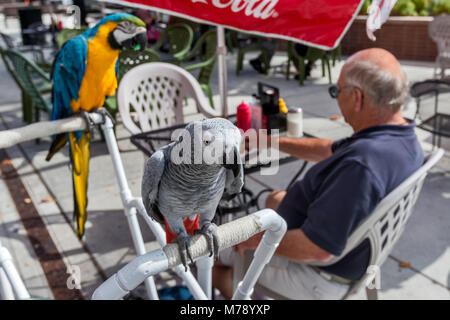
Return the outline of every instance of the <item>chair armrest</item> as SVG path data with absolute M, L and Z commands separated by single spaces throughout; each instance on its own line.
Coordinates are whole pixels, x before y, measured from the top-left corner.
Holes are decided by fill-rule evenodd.
M 206 60 L 201 62 L 183 67 L 185 70 L 189 71 L 197 69 L 202 68 L 209 65 L 214 62 L 217 57 L 217 54 L 213 54 L 215 55 Z
M 189 51 L 190 47 L 190 44 L 187 44 L 186 47 L 181 50 L 175 54 L 173 56 L 179 60 L 182 61 L 183 58 L 185 54 Z
M 35 62 L 38 63 L 43 63 L 45 62 L 43 50 L 35 47 L 34 47 L 23 46 L 18 48 L 14 49 L 17 50 L 23 53 L 30 53 L 30 51 L 34 55 L 38 56 L 38 60 L 37 58 Z
M 162 33 L 158 39 L 149 49 L 150 49 L 156 52 L 160 49 L 166 37 L 166 34 L 164 33 Z
M 44 71 L 38 66 L 35 64 L 32 65 L 33 69 L 33 73 L 34 72 L 40 77 L 44 80 L 51 82 L 51 78 L 49 74 Z

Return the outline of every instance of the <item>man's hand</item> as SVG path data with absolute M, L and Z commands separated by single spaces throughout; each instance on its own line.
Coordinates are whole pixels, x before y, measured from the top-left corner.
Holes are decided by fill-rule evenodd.
M 246 151 L 250 151 L 256 149 L 265 148 L 269 148 L 271 147 L 271 143 L 272 137 L 266 134 L 258 132 L 256 132 L 256 140 L 254 136 L 250 137 L 249 135 L 244 136 L 245 140 L 245 149 Z

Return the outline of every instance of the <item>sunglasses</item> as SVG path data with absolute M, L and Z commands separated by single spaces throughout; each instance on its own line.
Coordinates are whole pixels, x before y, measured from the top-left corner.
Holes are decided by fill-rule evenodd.
M 331 98 L 336 99 L 338 96 L 341 89 L 336 85 L 333 85 L 328 88 L 329 95 L 330 93 Z
M 329 95 L 330 93 L 331 98 L 336 99 L 338 98 L 338 96 L 341 91 L 342 90 L 349 87 L 355 87 L 353 86 L 348 85 L 341 88 L 340 89 L 337 85 L 333 85 L 328 88 Z M 363 91 L 360 88 L 361 92 Z

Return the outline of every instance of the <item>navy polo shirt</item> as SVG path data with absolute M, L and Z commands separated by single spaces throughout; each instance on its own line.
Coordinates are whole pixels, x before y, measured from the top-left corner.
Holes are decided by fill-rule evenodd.
M 315 165 L 308 171 L 303 179 L 296 182 L 291 186 L 277 211 L 286 221 L 289 229 L 300 228 L 310 240 L 324 250 L 336 256 L 340 255 L 344 249 L 348 238 L 351 234 L 373 210 L 382 199 L 421 166 L 424 160 L 423 153 L 414 131 L 414 124 L 407 125 L 381 125 L 367 128 L 345 139 L 333 143 L 331 156 Z M 320 268 L 325 271 L 350 280 L 361 279 L 368 266 L 370 255 L 369 241 L 365 240 L 342 259 L 333 265 Z

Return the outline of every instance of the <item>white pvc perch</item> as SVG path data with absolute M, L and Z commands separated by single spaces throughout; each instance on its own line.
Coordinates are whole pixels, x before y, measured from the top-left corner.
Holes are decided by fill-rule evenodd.
M 22 127 L 8 130 L 0 131 L 0 149 L 9 147 L 22 142 L 50 136 L 55 134 L 82 130 L 86 130 L 86 123 L 84 119 L 78 116 L 74 116 L 66 119 L 51 121 L 43 121 L 35 123 Z M 102 123 L 102 115 L 94 113 L 89 114 L 94 123 Z
M 233 221 L 218 227 L 218 234 L 219 250 L 233 246 L 246 240 L 258 233 L 267 230 L 264 235 L 257 249 L 253 260 L 243 280 L 238 287 L 232 299 L 249 299 L 255 284 L 265 265 L 271 258 L 286 231 L 286 222 L 274 211 L 270 209 L 265 209 Z M 145 254 L 134 259 L 113 275 L 95 290 L 92 299 L 97 300 L 116 300 L 122 298 L 147 278 L 171 268 L 179 266 L 181 261 L 177 244 L 169 244 L 162 248 Z M 195 235 L 189 248 L 194 260 L 209 253 L 207 242 L 204 235 Z

